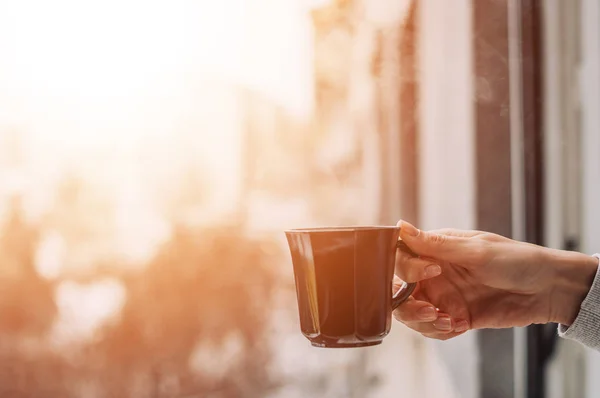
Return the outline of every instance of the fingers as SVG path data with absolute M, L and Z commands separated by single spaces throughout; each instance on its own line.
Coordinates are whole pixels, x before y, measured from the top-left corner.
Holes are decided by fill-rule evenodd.
M 467 320 L 454 320 L 453 323 L 453 329 L 450 331 L 437 331 L 430 333 L 422 333 L 425 337 L 444 341 L 458 336 L 464 333 L 470 329 L 470 326 Z
M 432 322 L 403 322 L 405 325 L 426 337 L 442 340 L 446 340 L 461 334 L 469 330 L 469 326 L 467 321 L 458 321 L 451 318 L 446 314 L 440 314 L 439 318 Z
M 445 340 L 459 335 L 470 329 L 469 321 L 454 319 L 449 315 L 441 312 L 430 303 L 423 301 L 417 300 L 412 297 L 394 311 L 394 317 L 399 321 L 403 323 L 410 328 L 422 334 L 427 337 L 441 340 Z
M 434 334 L 438 333 L 445 334 L 454 331 L 455 323 L 449 315 L 441 313 L 436 314 L 437 319 L 430 321 L 424 321 L 420 320 L 412 321 L 405 321 L 397 318 L 401 315 L 399 313 L 395 313 L 395 317 L 407 326 L 412 329 L 422 334 Z M 413 313 L 412 316 L 416 316 Z
M 423 334 L 423 336 L 432 339 L 440 340 L 441 341 L 445 341 L 456 337 L 461 335 L 465 333 L 466 332 L 453 332 L 449 333 L 441 333 Z
M 418 258 L 399 250 L 396 257 L 395 270 L 396 275 L 404 281 L 411 283 L 412 282 L 417 282 L 426 279 L 432 278 L 441 274 L 442 272 L 440 265 L 427 259 Z
M 483 232 L 475 230 L 461 230 L 449 228 L 441 228 L 443 229 L 439 229 L 428 231 L 433 233 L 442 235 L 458 237 L 469 238 L 483 234 Z
M 438 233 L 434 231 L 421 231 L 409 223 L 402 221 L 399 224 L 401 228 L 400 235 L 403 241 L 417 254 L 422 257 L 427 257 L 452 262 L 461 262 L 462 258 L 468 251 L 469 240 L 467 236 L 462 236 L 460 232 L 453 235 Z
M 401 305 L 394 311 L 394 315 L 398 321 L 405 323 L 424 322 L 432 322 L 438 319 L 438 311 L 433 305 L 427 302 L 417 300 L 411 297 L 411 298 Z

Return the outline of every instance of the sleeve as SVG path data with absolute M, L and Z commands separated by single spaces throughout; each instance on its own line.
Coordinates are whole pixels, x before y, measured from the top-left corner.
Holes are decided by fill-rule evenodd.
M 580 310 L 575 320 L 571 326 L 559 325 L 558 330 L 559 336 L 565 338 L 577 341 L 590 348 L 600 351 L 600 267 L 599 267 L 590 290 L 581 305 Z M 600 254 L 593 255 L 600 260 Z

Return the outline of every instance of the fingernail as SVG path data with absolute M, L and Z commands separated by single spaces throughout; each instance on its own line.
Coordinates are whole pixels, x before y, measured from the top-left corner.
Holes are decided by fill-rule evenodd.
M 437 313 L 433 307 L 424 307 L 420 309 L 419 309 L 417 313 L 419 319 L 426 321 L 433 321 L 438 318 L 437 317 Z
M 455 327 L 454 330 L 454 331 L 459 333 L 462 332 L 466 331 L 469 329 L 469 325 L 468 321 L 464 320 L 462 320 L 457 322 Z
M 434 327 L 435 327 L 440 330 L 444 331 L 448 331 L 452 329 L 452 322 L 450 318 L 448 317 L 440 317 L 434 322 L 433 323 Z
M 442 272 L 441 266 L 433 264 L 435 265 L 430 265 L 425 268 L 425 277 L 428 278 L 432 278 L 441 274 Z
M 415 227 L 411 224 L 403 221 L 401 224 L 401 236 L 410 237 L 415 237 L 419 236 L 420 232 L 420 230 Z

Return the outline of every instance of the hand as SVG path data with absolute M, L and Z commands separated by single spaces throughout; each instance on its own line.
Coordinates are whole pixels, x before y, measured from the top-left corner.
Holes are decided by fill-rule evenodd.
M 412 297 L 400 306 L 394 313 L 395 318 L 428 337 L 444 340 L 457 336 L 470 329 L 491 328 L 504 328 L 554 322 L 570 325 L 577 315 L 581 303 L 589 290 L 599 264 L 596 258 L 578 253 L 556 250 L 512 240 L 498 235 L 476 231 L 464 231 L 449 229 L 433 231 L 420 231 L 407 222 L 400 222 L 402 239 L 419 257 L 413 257 L 406 253 L 399 253 L 396 262 L 396 274 L 406 282 L 420 282 Z

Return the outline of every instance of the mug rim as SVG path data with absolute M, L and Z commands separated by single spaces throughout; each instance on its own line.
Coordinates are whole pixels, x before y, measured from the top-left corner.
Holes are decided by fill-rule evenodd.
M 359 225 L 355 226 L 336 226 L 318 227 L 296 228 L 292 229 L 288 229 L 283 232 L 288 233 L 315 233 L 338 232 L 349 232 L 366 231 L 381 230 L 400 229 L 400 226 L 383 226 L 366 225 L 364 226 Z

